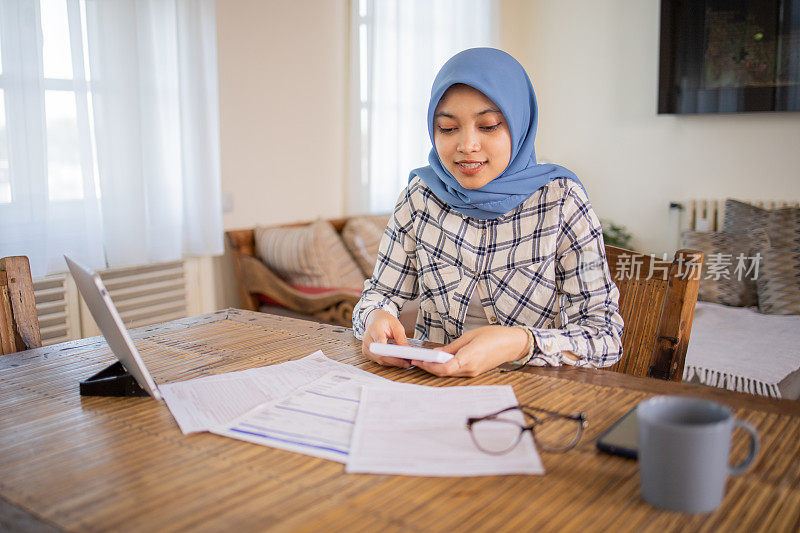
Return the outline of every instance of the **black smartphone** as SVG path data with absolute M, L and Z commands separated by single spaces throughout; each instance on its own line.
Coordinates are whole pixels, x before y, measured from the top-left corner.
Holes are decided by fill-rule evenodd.
M 604 433 L 597 440 L 596 445 L 599 450 L 606 453 L 618 455 L 629 458 L 636 459 L 638 448 L 638 426 L 635 406 L 616 422 Z

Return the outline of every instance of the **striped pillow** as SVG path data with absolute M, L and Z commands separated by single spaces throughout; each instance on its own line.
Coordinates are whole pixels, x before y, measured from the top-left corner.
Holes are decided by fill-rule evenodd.
M 347 248 L 355 259 L 365 277 L 371 277 L 377 261 L 379 246 L 390 215 L 376 215 L 350 218 L 342 230 L 342 238 Z
M 707 232 L 687 231 L 682 234 L 681 244 L 683 248 L 695 249 L 704 252 L 704 259 L 700 281 L 698 300 L 731 306 L 754 306 L 758 303 L 756 283 L 754 278 L 752 257 L 764 246 L 762 235 L 753 236 L 722 232 Z
M 329 221 L 320 220 L 309 225 L 297 227 L 256 227 L 255 232 L 256 253 L 265 264 L 291 285 L 310 287 L 348 288 L 363 290 L 364 277 L 357 264 L 347 251 L 340 236 Z
M 769 248 L 763 251 L 760 270 L 757 282 L 759 311 L 763 313 L 784 315 L 793 314 L 800 314 L 800 208 L 791 207 L 768 210 L 730 199 L 725 202 L 724 231 L 743 232 L 757 230 L 766 231 L 770 244 Z

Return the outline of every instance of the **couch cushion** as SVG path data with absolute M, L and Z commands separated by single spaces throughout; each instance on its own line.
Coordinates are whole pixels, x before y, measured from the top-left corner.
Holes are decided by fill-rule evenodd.
M 771 314 L 800 314 L 800 207 L 791 207 L 768 210 L 730 199 L 725 202 L 724 230 L 742 233 L 755 230 L 762 230 L 768 235 L 769 247 L 762 252 L 762 258 L 757 283 L 759 312 Z
M 320 220 L 309 225 L 297 227 L 256 227 L 255 232 L 256 253 L 263 262 L 291 285 L 309 287 L 348 288 L 362 290 L 364 278 L 358 266 L 345 247 L 340 236 L 329 221 Z
M 752 259 L 764 246 L 763 238 L 756 235 L 721 232 L 705 232 L 687 231 L 682 234 L 682 247 L 700 250 L 705 254 L 701 276 L 698 300 L 731 306 L 755 306 L 758 302 Z
M 354 217 L 347 221 L 342 230 L 342 238 L 347 248 L 355 259 L 365 277 L 371 277 L 377 260 L 379 246 L 390 215 L 377 215 L 371 216 Z

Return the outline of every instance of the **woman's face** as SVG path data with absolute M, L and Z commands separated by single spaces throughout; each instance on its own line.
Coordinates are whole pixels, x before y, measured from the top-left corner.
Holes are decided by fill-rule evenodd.
M 487 184 L 501 174 L 509 164 L 512 146 L 510 132 L 504 116 L 496 105 L 481 92 L 470 86 L 460 84 L 449 87 L 437 106 L 434 115 L 434 143 L 440 160 L 445 167 L 457 180 L 461 186 L 467 189 L 477 189 Z

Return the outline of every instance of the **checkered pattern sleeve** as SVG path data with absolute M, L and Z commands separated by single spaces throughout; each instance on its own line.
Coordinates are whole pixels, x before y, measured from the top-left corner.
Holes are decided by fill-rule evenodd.
M 530 328 L 536 343 L 534 356 L 528 364 L 557 366 L 563 364 L 578 366 L 607 367 L 618 361 L 622 352 L 621 338 L 623 325 L 618 306 L 619 292 L 611 277 L 607 264 L 601 226 L 582 188 L 574 186 L 568 188 L 561 211 L 560 222 L 561 227 L 557 244 L 556 285 L 560 301 L 560 309 L 557 322 L 561 326 L 551 329 Z M 563 355 L 562 351 L 570 351 L 580 358 L 576 362 Z
M 363 293 L 353 312 L 353 327 L 356 338 L 363 339 L 367 316 L 373 309 L 382 309 L 397 317 L 405 302 L 415 299 L 418 295 L 416 246 L 412 224 L 408 187 L 401 194 L 380 243 L 377 262 L 372 277 L 365 281 Z

